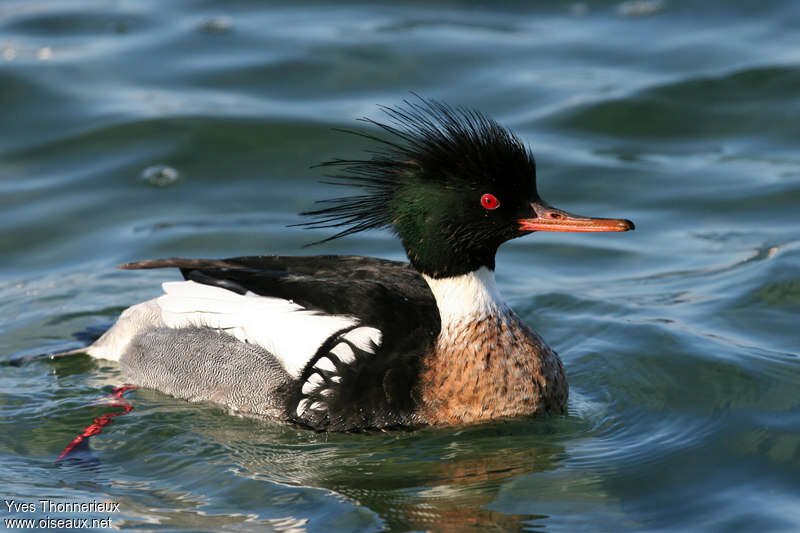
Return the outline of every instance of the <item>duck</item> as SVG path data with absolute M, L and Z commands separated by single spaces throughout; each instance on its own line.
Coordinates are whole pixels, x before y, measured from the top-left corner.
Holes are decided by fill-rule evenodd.
M 418 97 L 395 106 L 383 106 L 381 119 L 364 118 L 369 131 L 349 131 L 374 143 L 371 151 L 361 159 L 336 159 L 320 165 L 331 171 L 328 182 L 356 190 L 352 195 L 320 201 L 298 226 L 334 232 L 321 243 L 373 229 L 388 229 L 400 239 L 409 262 L 353 255 L 265 255 L 217 259 L 175 258 L 137 261 L 119 266 L 127 270 L 178 268 L 183 280 L 163 282 L 161 295 L 125 309 L 111 328 L 82 351 L 95 358 L 117 361 L 127 385 L 152 389 L 193 402 L 211 402 L 239 415 L 260 417 L 322 431 L 354 431 L 389 428 L 470 424 L 515 416 L 566 413 L 568 397 L 568 379 L 559 355 L 510 308 L 499 292 L 494 273 L 496 252 L 504 242 L 539 231 L 580 232 L 621 232 L 635 229 L 630 219 L 582 217 L 551 206 L 538 195 L 534 154 L 513 132 L 476 110 Z

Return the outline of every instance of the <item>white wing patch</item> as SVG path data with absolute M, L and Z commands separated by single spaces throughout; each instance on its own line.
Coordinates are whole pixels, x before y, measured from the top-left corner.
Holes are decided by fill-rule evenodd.
M 315 363 L 314 368 L 321 370 L 326 370 L 332 372 L 336 372 L 336 368 L 332 361 L 326 357 L 322 357 Z
M 380 346 L 382 341 L 382 334 L 380 330 L 372 327 L 363 326 L 354 329 L 342 335 L 343 339 L 352 343 L 357 349 L 369 352 L 374 354 L 374 346 Z M 341 342 L 338 346 L 344 344 L 346 347 L 347 345 Z
M 156 299 L 165 325 L 172 328 L 193 327 L 206 327 L 223 330 L 242 341 L 259 345 L 275 356 L 290 375 L 297 379 L 320 346 L 335 332 L 357 325 L 358 321 L 354 317 L 342 315 L 327 315 L 308 310 L 290 301 L 279 298 L 259 296 L 251 292 L 243 295 L 222 288 L 188 281 L 162 283 L 165 294 Z M 358 347 L 368 347 L 370 342 L 381 343 L 380 330 L 368 327 L 357 327 L 346 334 L 348 340 Z M 334 371 L 333 362 L 327 360 Z

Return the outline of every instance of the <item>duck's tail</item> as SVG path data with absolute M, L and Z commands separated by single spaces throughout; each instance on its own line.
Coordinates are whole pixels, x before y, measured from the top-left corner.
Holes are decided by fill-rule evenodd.
M 12 366 L 17 367 L 32 361 L 47 359 L 52 360 L 75 355 L 87 353 L 88 346 L 83 347 L 59 352 L 30 355 L 14 358 L 8 360 L 3 362 L 3 366 Z

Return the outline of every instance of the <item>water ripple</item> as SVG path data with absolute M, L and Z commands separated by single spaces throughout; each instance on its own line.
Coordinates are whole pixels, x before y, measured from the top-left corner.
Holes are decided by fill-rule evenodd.
M 102 408 L 92 403 L 121 378 L 118 366 L 84 357 L 1 368 L 0 381 L 0 457 L 9 498 L 114 499 L 124 510 L 114 527 L 181 530 L 450 530 L 759 531 L 796 529 L 799 355 L 796 331 L 800 259 L 798 205 L 798 3 L 787 0 L 709 3 L 701 20 L 691 1 L 485 4 L 263 4 L 212 0 L 165 2 L 7 0 L 0 4 L 0 128 L 0 343 L 2 359 L 85 343 L 87 327 L 110 324 L 124 306 L 156 296 L 160 282 L 178 273 L 116 271 L 120 262 L 151 257 L 296 253 L 318 234 L 284 229 L 295 213 L 334 193 L 309 166 L 332 157 L 360 157 L 363 142 L 330 129 L 361 127 L 353 120 L 408 97 L 409 91 L 482 109 L 516 130 L 535 149 L 542 197 L 571 211 L 635 219 L 637 232 L 603 235 L 539 234 L 504 245 L 498 257 L 498 282 L 511 304 L 562 356 L 572 388 L 568 415 L 504 420 L 478 426 L 330 436 L 233 416 L 210 405 L 190 404 L 144 389 L 130 395 L 135 408 L 93 439 L 91 455 L 79 463 L 54 465 L 53 458 Z M 355 253 L 402 259 L 404 253 L 390 232 L 375 232 L 320 246 L 316 253 Z M 183 178 L 170 187 L 153 187 L 141 180 L 142 170 L 157 164 L 176 168 Z

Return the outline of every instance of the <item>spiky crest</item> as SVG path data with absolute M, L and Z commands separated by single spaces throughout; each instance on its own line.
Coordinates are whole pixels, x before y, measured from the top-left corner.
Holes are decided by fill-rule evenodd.
M 478 111 L 450 105 L 416 96 L 416 101 L 403 100 L 403 105 L 395 107 L 379 106 L 389 120 L 384 122 L 369 118 L 358 119 L 387 132 L 391 138 L 384 138 L 372 133 L 347 130 L 340 130 L 375 141 L 378 145 L 369 159 L 337 159 L 323 163 L 319 166 L 341 169 L 325 183 L 361 188 L 364 194 L 319 201 L 323 208 L 301 213 L 317 220 L 295 225 L 313 229 L 347 227 L 337 233 L 318 242 L 325 242 L 369 229 L 387 227 L 397 231 L 395 224 L 397 214 L 392 202 L 403 188 L 424 184 L 435 185 L 442 189 L 460 190 L 492 186 L 503 188 L 508 187 L 507 181 L 518 184 L 520 175 L 528 176 L 525 194 L 530 186 L 535 193 L 535 163 L 532 154 L 514 134 Z

